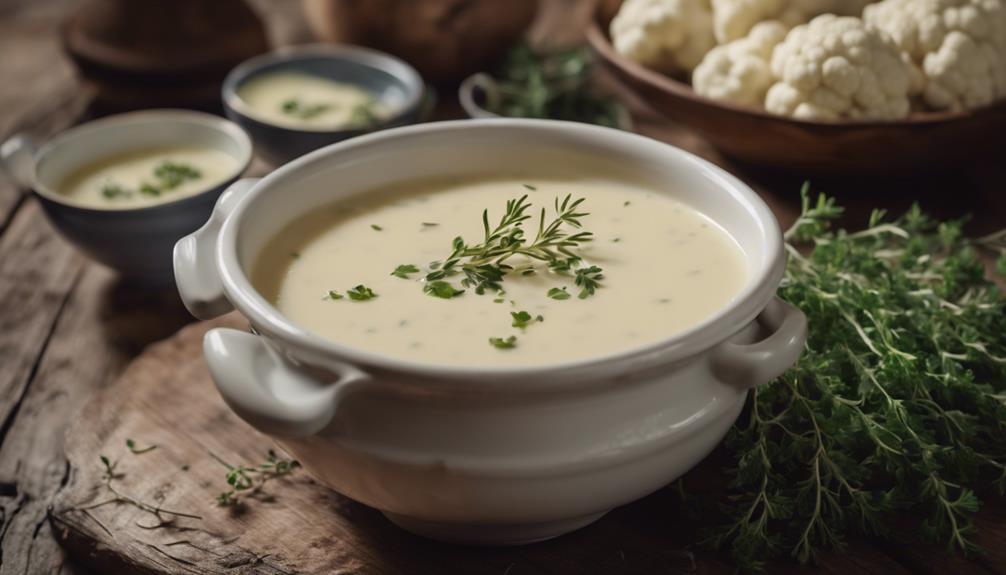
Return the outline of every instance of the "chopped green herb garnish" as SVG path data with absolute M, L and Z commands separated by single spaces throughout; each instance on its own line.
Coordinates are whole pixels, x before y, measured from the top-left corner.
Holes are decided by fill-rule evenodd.
M 527 327 L 530 323 L 537 322 L 542 322 L 544 318 L 540 315 L 533 317 L 528 311 L 520 311 L 518 312 L 510 312 L 512 319 L 512 326 L 523 329 Z
M 378 231 L 382 231 L 383 229 L 382 227 L 376 224 L 371 224 L 370 226 L 373 230 Z
M 464 293 L 464 290 L 456 289 L 453 285 L 446 281 L 440 280 L 435 280 L 437 281 L 427 282 L 424 286 L 424 292 L 432 296 L 447 299 L 455 297 Z
M 550 298 L 558 300 L 565 300 L 570 298 L 571 296 L 568 292 L 565 287 L 560 288 L 558 287 L 554 287 L 548 290 L 547 295 Z
M 155 177 L 159 180 L 159 186 L 160 191 L 170 190 L 179 186 L 186 181 L 201 179 L 202 173 L 190 165 L 179 162 L 174 162 L 169 160 L 163 162 L 155 168 L 154 173 Z
M 163 192 L 175 189 L 187 181 L 202 178 L 202 173 L 188 164 L 166 160 L 159 164 L 154 170 L 153 174 L 155 179 L 154 183 L 142 182 L 136 192 L 143 195 L 155 197 L 160 196 Z M 111 199 L 132 196 L 134 192 L 114 183 L 108 183 L 102 189 L 102 193 L 105 198 Z
M 303 104 L 298 98 L 292 98 L 283 102 L 281 109 L 286 114 L 301 119 L 308 120 L 317 116 L 333 108 L 332 104 L 326 103 Z
M 144 195 L 147 195 L 156 197 L 161 195 L 162 190 L 155 186 L 148 183 L 142 183 L 139 189 L 139 192 Z
M 420 272 L 419 268 L 411 264 L 404 264 L 396 267 L 396 269 L 389 274 L 403 279 L 409 279 L 409 274 L 416 273 Z
M 439 226 L 439 224 L 435 222 L 423 222 L 420 224 L 424 227 L 434 227 Z
M 364 128 L 378 123 L 380 119 L 375 109 L 376 101 L 371 99 L 354 107 L 350 114 L 350 123 L 359 128 Z
M 623 203 L 623 207 L 627 207 L 627 206 L 631 205 L 631 201 L 626 201 Z
M 599 280 L 603 279 L 602 269 L 596 266 L 592 266 L 585 268 L 577 269 L 575 273 L 575 284 L 582 288 L 578 296 L 581 300 L 591 295 L 594 295 L 596 288 L 601 286 Z
M 344 296 L 338 292 L 334 290 L 329 290 L 324 299 L 332 300 L 336 300 L 343 299 Z
M 504 298 L 496 298 L 492 301 L 495 303 L 502 303 L 505 301 Z
M 537 191 L 538 189 L 537 187 L 529 184 L 524 183 L 526 184 L 522 184 L 524 188 L 525 188 L 531 191 Z
M 367 287 L 361 284 L 354 287 L 354 288 L 347 290 L 347 294 L 351 300 L 358 301 L 365 301 L 377 297 L 377 294 Z
M 498 349 L 511 349 L 516 347 L 517 337 L 512 335 L 506 338 L 494 337 L 489 337 L 489 344 Z
M 108 199 L 114 199 L 132 196 L 133 192 L 127 190 L 120 185 L 115 183 L 108 183 L 103 186 L 101 191 L 103 196 Z

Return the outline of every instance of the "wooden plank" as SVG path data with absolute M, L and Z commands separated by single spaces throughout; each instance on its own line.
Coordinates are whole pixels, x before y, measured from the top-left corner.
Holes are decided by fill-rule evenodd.
M 9 229 L 0 239 L 0 364 L 3 368 L 0 372 L 0 446 L 12 422 L 51 334 L 56 320 L 83 265 L 82 260 L 69 245 L 56 235 L 43 215 L 37 202 L 31 201 L 17 213 Z M 0 474 L 0 481 L 11 479 Z
M 46 517 L 47 508 L 56 492 L 70 480 L 73 473 L 63 454 L 63 433 L 86 399 L 96 390 L 106 386 L 130 359 L 149 342 L 161 339 L 190 319 L 172 290 L 154 290 L 120 283 L 112 272 L 95 264 L 89 264 L 66 304 L 37 368 L 37 372 L 0 449 L 0 477 L 7 478 L 3 509 L 4 526 L 0 539 L 3 559 L 0 574 L 53 573 L 66 568 L 64 555 L 52 536 Z M 0 312 L 0 319 L 10 314 Z
M 221 508 L 213 503 L 214 496 L 226 487 L 223 468 L 207 454 L 211 451 L 232 462 L 255 463 L 272 443 L 236 418 L 223 404 L 213 387 L 199 354 L 203 332 L 213 325 L 247 326 L 242 320 L 232 317 L 190 326 L 169 340 L 151 347 L 127 369 L 122 378 L 90 402 L 71 430 L 65 448 L 74 472 L 54 501 L 51 516 L 57 538 L 101 573 L 122 569 L 161 574 L 189 573 L 218 574 L 227 572 L 231 563 L 239 563 L 262 573 L 464 573 L 474 575 L 596 573 L 691 573 L 725 575 L 734 571 L 721 557 L 688 549 L 694 534 L 670 489 L 616 510 L 592 526 L 551 541 L 522 547 L 488 548 L 443 545 L 410 535 L 391 524 L 378 513 L 317 484 L 303 471 L 272 483 L 242 509 Z M 101 454 L 118 460 L 116 488 L 140 500 L 157 502 L 167 508 L 201 516 L 154 529 L 143 527 L 156 519 L 133 507 L 120 504 L 96 505 L 109 499 L 110 494 L 102 484 Z M 826 554 L 821 572 L 835 575 L 906 574 L 906 570 L 870 547 L 856 543 L 853 554 Z M 130 437 L 142 446 L 158 445 L 156 450 L 140 455 L 130 454 L 123 443 Z M 803 573 L 804 569 L 786 562 L 773 566 L 772 572 L 781 575 Z

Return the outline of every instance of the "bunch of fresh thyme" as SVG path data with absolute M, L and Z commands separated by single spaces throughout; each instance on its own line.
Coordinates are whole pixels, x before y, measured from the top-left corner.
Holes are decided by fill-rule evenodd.
M 920 532 L 925 539 L 968 553 L 976 551 L 972 515 L 979 509 L 979 486 L 992 486 L 1002 496 L 1006 479 L 1006 299 L 986 277 L 974 243 L 964 239 L 960 221 L 935 222 L 915 207 L 896 221 L 885 221 L 883 211 L 872 213 L 868 228 L 859 232 L 829 231 L 829 223 L 843 211 L 823 195 L 812 204 L 804 187 L 802 216 L 786 234 L 789 266 L 779 295 L 807 313 L 810 329 L 806 350 L 796 366 L 781 378 L 752 392 L 749 411 L 729 434 L 726 446 L 735 461 L 728 501 L 722 507 L 722 524 L 709 531 L 706 542 L 729 551 L 743 570 L 761 570 L 767 558 L 788 555 L 802 563 L 812 562 L 820 549 L 842 549 L 849 533 L 889 536 L 892 511 L 903 509 L 923 516 Z M 998 266 L 1006 272 L 1006 234 L 987 237 L 984 243 L 1003 250 Z M 797 245 L 812 244 L 810 255 L 802 255 Z
M 625 127 L 629 115 L 615 99 L 596 95 L 590 88 L 593 63 L 593 55 L 587 46 L 579 46 L 547 52 L 537 52 L 525 43 L 519 43 L 509 51 L 495 79 L 480 74 L 486 99 L 486 109 L 498 115 L 513 117 L 542 118 L 576 121 L 614 127 Z

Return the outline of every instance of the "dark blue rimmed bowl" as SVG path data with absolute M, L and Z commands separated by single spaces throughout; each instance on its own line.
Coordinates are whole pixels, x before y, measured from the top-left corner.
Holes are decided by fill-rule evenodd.
M 256 153 L 272 165 L 280 165 L 316 149 L 361 134 L 385 128 L 415 123 L 421 119 L 424 94 L 424 84 L 418 72 L 402 60 L 381 52 L 361 47 L 345 45 L 306 45 L 283 48 L 245 61 L 230 72 L 224 82 L 222 92 L 223 105 L 227 116 L 247 131 L 253 139 Z M 338 82 L 355 85 L 367 91 L 394 113 L 381 123 L 366 128 L 324 129 L 295 128 L 269 123 L 254 116 L 238 95 L 238 89 L 247 81 L 263 74 L 282 71 L 293 71 L 318 76 Z
M 220 194 L 247 169 L 252 159 L 252 142 L 237 125 L 218 116 L 186 110 L 145 110 L 101 118 L 70 129 L 51 139 L 38 149 L 27 136 L 17 135 L 0 145 L 0 164 L 22 188 L 33 190 L 51 223 L 69 241 L 92 258 L 116 270 L 124 277 L 147 284 L 170 285 L 173 281 L 172 249 L 177 240 L 202 226 L 209 217 Z M 231 156 L 235 166 L 227 178 L 195 194 L 153 205 L 121 209 L 106 209 L 76 204 L 57 191 L 67 176 L 82 167 L 124 153 L 144 149 L 194 145 L 209 147 Z

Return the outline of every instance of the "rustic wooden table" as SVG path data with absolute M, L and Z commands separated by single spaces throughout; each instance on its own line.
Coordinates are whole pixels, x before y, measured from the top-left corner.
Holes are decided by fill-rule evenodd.
M 46 513 L 50 502 L 74 473 L 63 454 L 63 433 L 89 396 L 108 385 L 145 346 L 170 335 L 191 320 L 172 290 L 151 290 L 121 282 L 113 272 L 82 257 L 50 227 L 34 198 L 0 175 L 0 574 L 85 572 L 68 559 L 53 538 Z M 42 139 L 69 126 L 87 113 L 88 98 L 59 48 L 57 33 L 59 23 L 77 3 L 70 0 L 0 0 L 0 136 L 22 131 Z M 968 231 L 978 235 L 1006 226 L 1006 168 L 1000 155 L 945 175 L 910 179 L 816 182 L 816 189 L 837 195 L 850 208 L 847 224 L 861 226 L 870 207 L 879 206 L 898 211 L 918 199 L 927 209 L 941 216 L 975 215 Z M 847 554 L 825 554 L 819 568 L 826 573 L 1006 573 L 1006 506 L 992 503 L 977 518 L 987 555 L 969 562 L 935 549 L 913 544 L 854 542 Z M 696 137 L 638 109 L 637 119 L 640 132 L 694 151 L 737 174 L 761 191 L 785 227 L 796 214 L 800 176 L 762 173 L 727 161 Z M 308 39 L 296 0 L 255 1 L 267 20 L 275 44 Z M 576 35 L 578 20 L 569 14 L 586 14 L 576 0 L 550 0 L 546 13 L 561 16 L 540 21 L 534 31 L 553 38 Z M 650 529 L 651 544 L 683 549 L 687 528 L 679 525 L 664 533 Z M 695 573 L 725 572 L 722 561 L 698 552 Z M 530 563 L 508 573 L 565 572 L 559 567 Z M 604 573 L 618 572 L 618 562 L 603 564 Z M 654 565 L 652 572 L 669 572 L 670 567 Z M 781 566 L 773 572 L 797 572 L 795 568 Z

